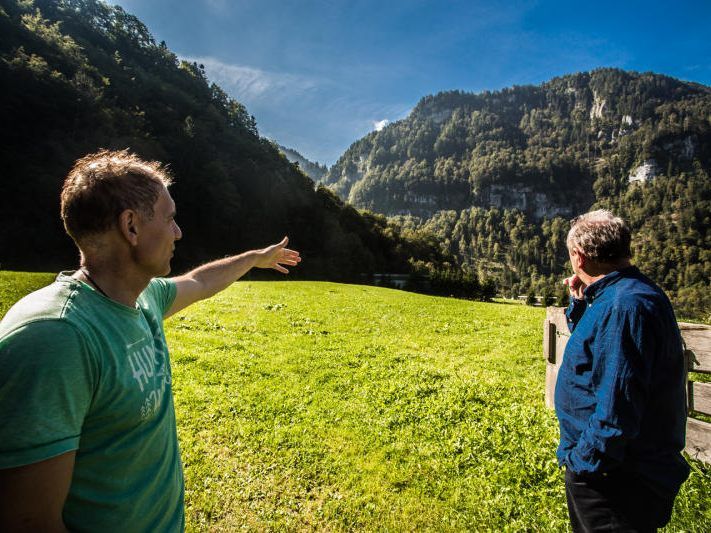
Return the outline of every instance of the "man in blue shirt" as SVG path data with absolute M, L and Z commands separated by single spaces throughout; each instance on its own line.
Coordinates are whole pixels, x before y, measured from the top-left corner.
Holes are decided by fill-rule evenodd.
M 570 290 L 571 302 L 566 312 L 571 333 L 557 379 L 555 405 L 560 427 L 561 439 L 557 454 L 559 464 L 566 467 L 566 497 L 573 531 L 654 531 L 670 521 L 674 498 L 689 473 L 689 467 L 681 454 L 685 444 L 686 404 L 686 375 L 681 338 L 671 305 L 663 291 L 631 264 L 630 231 L 624 221 L 607 211 L 598 210 L 573 219 L 566 241 L 574 274 L 565 280 Z

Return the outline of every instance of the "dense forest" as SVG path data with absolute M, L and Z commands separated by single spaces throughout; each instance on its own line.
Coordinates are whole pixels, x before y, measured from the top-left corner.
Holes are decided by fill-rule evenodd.
M 318 187 L 270 141 L 260 137 L 254 117 L 245 108 L 208 79 L 201 65 L 180 60 L 163 42 L 157 44 L 144 24 L 121 8 L 96 0 L 0 0 L 0 158 L 3 167 L 0 182 L 0 268 L 54 270 L 76 266 L 77 251 L 61 227 L 58 201 L 63 177 L 76 159 L 99 148 L 130 149 L 145 158 L 167 162 L 176 180 L 172 188 L 184 237 L 178 245 L 174 265 L 178 271 L 211 258 L 274 242 L 288 233 L 293 247 L 300 250 L 304 259 L 294 276 L 338 280 L 360 280 L 375 272 L 407 273 L 416 271 L 415 260 L 421 260 L 438 272 L 452 270 L 451 258 L 434 243 L 404 238 L 383 216 L 360 213 L 324 187 Z
M 560 293 L 558 281 L 567 270 L 565 240 L 570 217 L 596 207 L 609 208 L 627 219 L 635 232 L 634 249 L 636 263 L 671 294 L 680 316 L 710 318 L 711 308 L 711 88 L 655 74 L 601 69 L 557 78 L 538 86 L 526 86 L 476 94 L 453 91 L 423 98 L 407 118 L 356 141 L 330 170 L 323 183 L 357 207 L 388 215 L 411 238 L 433 238 L 468 271 L 496 281 L 500 293 L 510 295 Z

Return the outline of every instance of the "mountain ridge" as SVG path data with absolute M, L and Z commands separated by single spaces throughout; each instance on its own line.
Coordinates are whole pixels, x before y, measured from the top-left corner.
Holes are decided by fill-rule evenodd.
M 711 96 L 711 88 L 695 83 L 682 82 L 668 76 L 649 73 L 642 74 L 614 69 L 600 69 L 593 71 L 557 77 L 539 85 L 516 86 L 500 90 L 471 93 L 448 91 L 422 98 L 405 119 L 388 125 L 379 132 L 372 132 L 351 145 L 332 167 L 324 180 L 334 191 L 357 207 L 370 209 L 388 215 L 412 214 L 427 217 L 440 209 L 460 209 L 472 206 L 486 207 L 488 195 L 500 196 L 503 191 L 491 191 L 488 187 L 493 184 L 532 186 L 534 191 L 519 190 L 521 197 L 547 187 L 543 174 L 560 174 L 564 169 L 585 179 L 589 194 L 576 207 L 593 204 L 591 174 L 566 155 L 569 138 L 556 143 L 537 143 L 532 134 L 549 126 L 544 122 L 562 118 L 575 123 L 570 125 L 572 135 L 585 136 L 593 151 L 587 155 L 588 163 L 606 154 L 619 137 L 632 134 L 642 124 L 651 120 L 658 105 L 684 99 Z M 524 159 L 541 153 L 528 154 L 532 145 L 539 149 L 555 149 L 560 152 L 557 158 L 549 158 L 550 167 L 542 169 Z M 520 203 L 505 199 L 489 204 L 497 207 L 521 208 Z M 502 163 L 491 156 L 495 150 L 515 152 Z M 398 138 L 415 130 L 406 147 L 399 144 Z M 553 198 L 550 207 L 566 212 L 559 199 Z M 404 181 L 408 185 L 395 193 L 392 186 Z M 486 161 L 482 168 L 472 168 L 482 156 Z M 390 194 L 380 194 L 384 182 L 388 182 Z M 641 92 L 639 105 L 628 93 Z M 401 175 L 388 176 L 395 166 Z M 531 112 L 548 111 L 548 116 Z M 444 159 L 454 164 L 444 165 Z M 472 138 L 478 133 L 481 139 Z
M 596 208 L 609 208 L 627 219 L 635 233 L 635 261 L 670 293 L 680 313 L 711 318 L 711 179 L 711 88 L 662 75 L 605 68 L 553 78 L 538 86 L 519 86 L 476 94 L 450 90 L 422 98 L 407 117 L 355 141 L 331 168 L 323 183 L 354 205 L 391 217 L 406 233 L 435 236 L 443 250 L 455 256 L 462 268 L 496 280 L 501 293 L 517 296 L 532 291 L 551 294 L 559 292 L 557 281 L 568 272 L 565 239 L 569 217 Z

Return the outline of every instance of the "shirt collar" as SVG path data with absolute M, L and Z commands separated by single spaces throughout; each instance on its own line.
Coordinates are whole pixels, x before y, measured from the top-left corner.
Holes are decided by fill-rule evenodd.
M 591 302 L 602 294 L 607 287 L 612 285 L 624 277 L 628 277 L 639 273 L 637 266 L 629 266 L 610 273 L 585 288 L 584 293 L 585 300 Z

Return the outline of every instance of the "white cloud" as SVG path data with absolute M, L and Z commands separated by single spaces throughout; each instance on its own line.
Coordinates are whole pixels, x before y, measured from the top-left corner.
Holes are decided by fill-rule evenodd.
M 271 72 L 246 66 L 226 63 L 211 57 L 184 57 L 185 60 L 204 65 L 209 80 L 218 84 L 232 96 L 240 101 L 251 102 L 262 99 L 276 100 L 285 97 L 292 97 L 318 87 L 316 80 L 303 76 L 289 73 Z
M 380 131 L 390 122 L 387 118 L 382 120 L 373 122 L 373 127 L 375 131 Z

